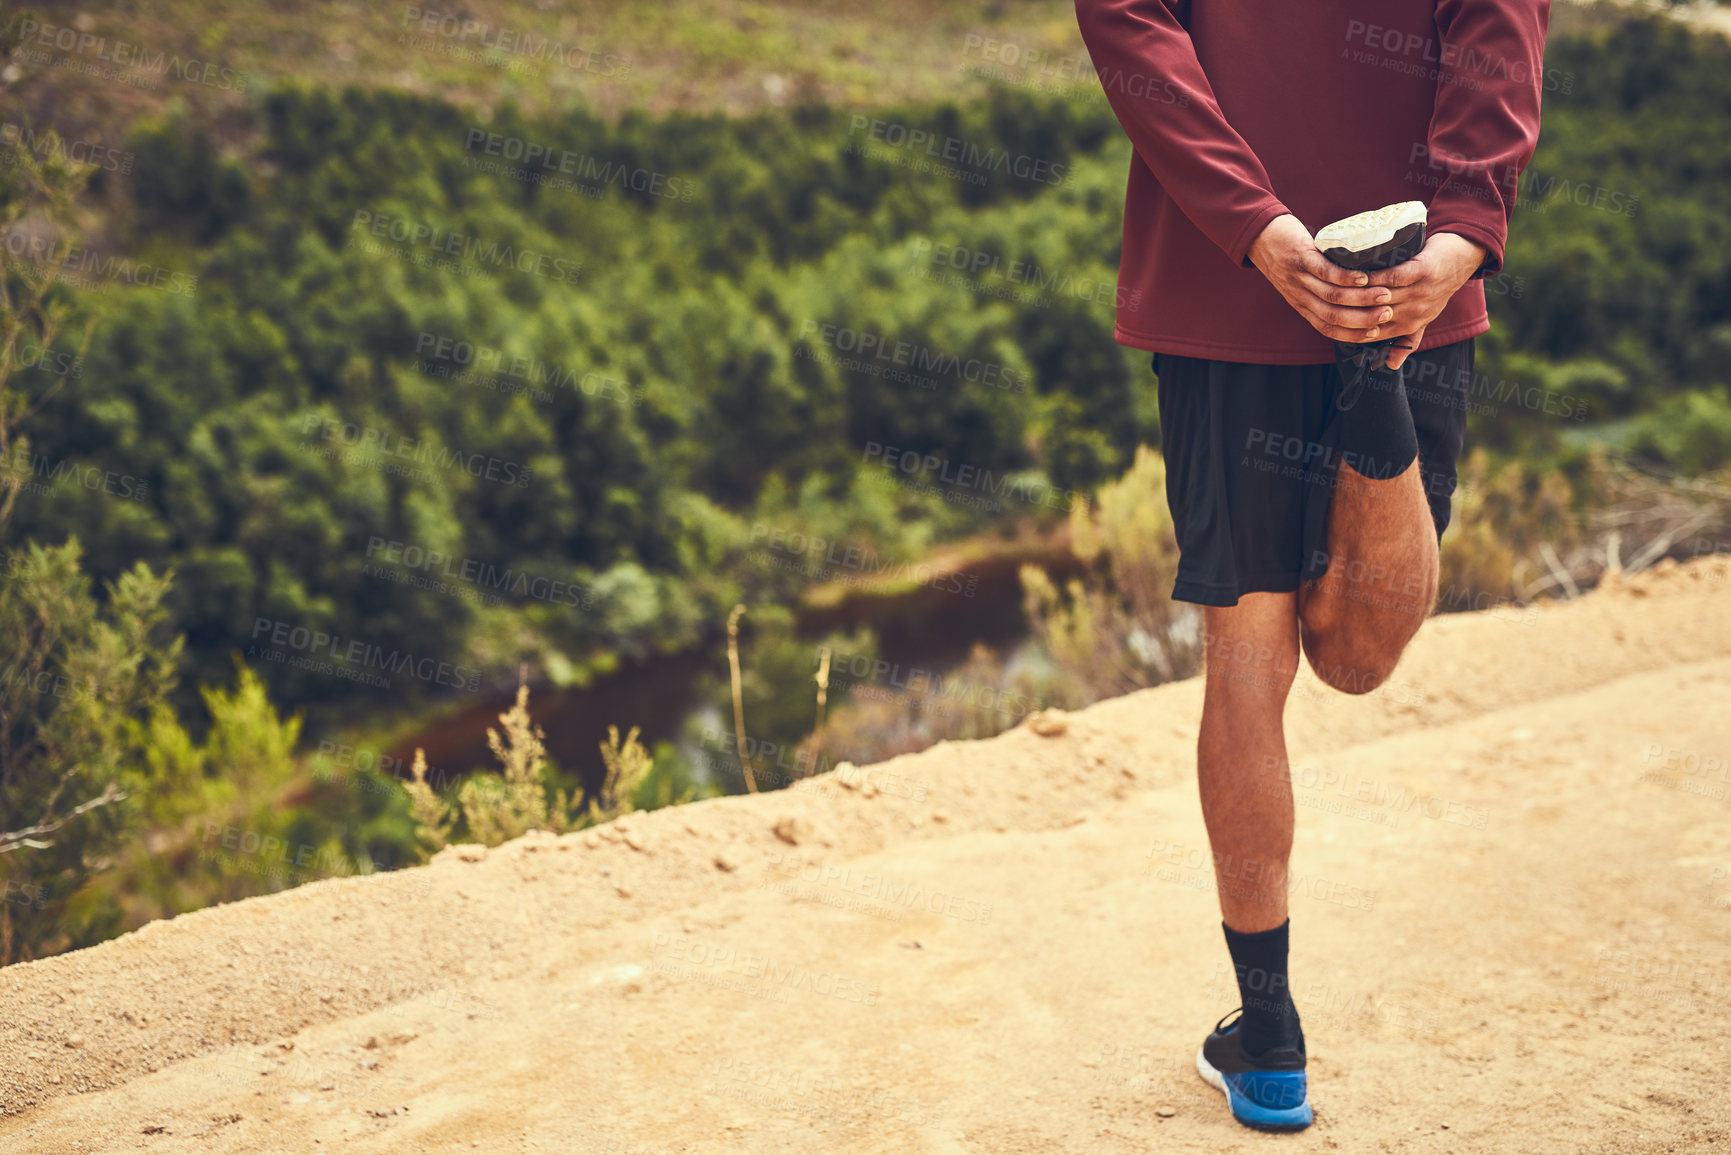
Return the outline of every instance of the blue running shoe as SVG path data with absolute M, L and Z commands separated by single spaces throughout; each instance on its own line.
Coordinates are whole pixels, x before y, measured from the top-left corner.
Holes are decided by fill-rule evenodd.
M 1307 1097 L 1306 1057 L 1303 1048 L 1278 1047 L 1251 1059 L 1241 1049 L 1236 1010 L 1221 1020 L 1197 1053 L 1197 1069 L 1202 1078 L 1225 1094 L 1234 1117 L 1245 1126 L 1264 1131 L 1283 1132 L 1303 1130 L 1312 1123 L 1312 1110 Z

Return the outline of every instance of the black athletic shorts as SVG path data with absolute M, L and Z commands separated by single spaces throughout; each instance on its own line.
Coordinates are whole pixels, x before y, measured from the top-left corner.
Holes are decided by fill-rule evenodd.
M 1263 365 L 1154 354 L 1167 494 L 1181 557 L 1172 597 L 1204 606 L 1233 606 L 1246 592 L 1295 592 L 1301 581 L 1318 577 L 1326 567 L 1327 511 L 1339 454 L 1330 446 L 1330 414 L 1343 379 L 1335 364 Z M 1439 537 L 1449 521 L 1473 367 L 1472 338 L 1410 356 L 1399 374 L 1414 421 L 1421 477 Z

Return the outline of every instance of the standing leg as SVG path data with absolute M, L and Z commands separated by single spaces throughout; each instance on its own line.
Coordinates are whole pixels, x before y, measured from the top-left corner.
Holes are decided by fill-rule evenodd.
M 1256 593 L 1243 596 L 1235 608 L 1206 610 L 1207 671 L 1198 761 L 1201 802 L 1212 849 L 1224 932 L 1239 988 L 1242 1012 L 1232 1044 L 1245 1059 L 1303 1069 L 1303 1034 L 1288 984 L 1288 874 L 1294 827 L 1294 805 L 1283 728 L 1284 705 L 1300 658 L 1295 593 Z M 1282 1106 L 1298 1109 L 1305 1096 L 1280 1076 Z
M 1275 928 L 1286 920 L 1286 875 L 1293 834 L 1294 813 L 1283 726 L 1283 709 L 1300 657 L 1294 593 L 1254 593 L 1243 596 L 1236 607 L 1205 609 L 1207 663 L 1204 705 L 1198 749 L 1198 771 L 1202 810 L 1214 855 L 1221 908 L 1225 924 L 1237 931 L 1249 933 Z

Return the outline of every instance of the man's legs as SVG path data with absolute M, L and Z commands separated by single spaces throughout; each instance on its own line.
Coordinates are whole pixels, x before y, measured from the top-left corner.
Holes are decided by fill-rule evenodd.
M 1383 684 L 1436 602 L 1439 566 L 1437 531 L 1415 460 L 1403 473 L 1387 480 L 1369 480 L 1343 462 L 1338 466 L 1328 525 L 1329 568 L 1323 577 L 1300 587 L 1298 609 L 1304 653 L 1320 679 L 1340 692 L 1364 694 Z
M 1203 813 L 1213 853 L 1219 901 L 1245 1010 L 1240 1029 L 1246 1054 L 1303 1043 L 1287 986 L 1287 892 L 1295 810 L 1282 720 L 1301 647 L 1319 676 L 1335 689 L 1364 694 L 1384 682 L 1430 610 L 1436 595 L 1438 550 L 1435 526 L 1415 463 L 1388 481 L 1372 481 L 1342 463 L 1332 499 L 1328 540 L 1331 561 L 1323 578 L 1292 593 L 1252 593 L 1241 596 L 1237 606 L 1205 608 L 1206 694 L 1198 747 L 1198 778 Z
M 1283 709 L 1300 657 L 1295 593 L 1252 593 L 1241 597 L 1236 607 L 1205 607 L 1206 659 L 1205 697 L 1198 747 L 1198 773 L 1202 810 L 1215 860 L 1219 899 L 1225 923 L 1237 932 L 1252 933 L 1277 927 L 1287 919 L 1286 870 L 1293 838 L 1294 810 L 1283 729 Z
M 1181 571 L 1177 596 L 1201 603 L 1221 590 L 1238 593 L 1235 607 L 1205 609 L 1207 670 L 1198 762 L 1201 803 L 1215 859 L 1220 904 L 1241 998 L 1242 1015 L 1209 1034 L 1197 1059 L 1201 1075 L 1226 1094 L 1235 1117 L 1249 1126 L 1291 1130 L 1309 1124 L 1303 1035 L 1287 982 L 1289 861 L 1294 829 L 1292 785 L 1284 739 L 1283 710 L 1302 651 L 1325 683 L 1347 692 L 1366 693 L 1384 682 L 1436 601 L 1438 528 L 1445 525 L 1464 428 L 1461 405 L 1473 365 L 1470 340 L 1414 357 L 1409 375 L 1422 384 L 1408 410 L 1423 466 L 1412 460 L 1412 448 L 1365 434 L 1381 432 L 1360 412 L 1343 446 L 1334 440 L 1319 400 L 1334 404 L 1335 381 L 1306 367 L 1284 384 L 1263 367 L 1160 357 L 1161 419 L 1174 521 L 1190 572 Z M 1247 432 L 1324 442 L 1340 463 L 1326 491 L 1304 480 L 1295 493 L 1270 483 L 1275 475 L 1244 469 Z M 1329 562 L 1321 577 L 1286 593 L 1263 592 L 1287 559 Z M 1357 404 L 1393 426 L 1407 394 L 1360 396 Z M 1326 540 L 1315 536 L 1318 499 L 1328 507 Z
M 1284 705 L 1300 658 L 1295 593 L 1259 593 L 1242 595 L 1236 607 L 1205 609 L 1206 671 L 1204 707 L 1198 750 L 1200 796 L 1212 848 L 1225 936 L 1240 996 L 1241 1013 L 1234 1024 L 1209 1034 L 1198 1057 L 1199 1073 L 1228 1096 L 1234 1115 L 1247 1125 L 1289 1130 L 1309 1125 L 1302 1026 L 1288 986 L 1287 865 L 1293 840 L 1294 805 L 1283 730 Z

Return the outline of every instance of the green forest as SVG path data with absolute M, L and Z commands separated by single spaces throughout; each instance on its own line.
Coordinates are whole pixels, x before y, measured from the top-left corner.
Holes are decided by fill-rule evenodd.
M 1023 573 L 1027 612 L 1048 660 L 1031 672 L 980 651 L 966 669 L 1012 704 L 951 719 L 940 736 L 973 736 L 1015 724 L 1017 700 L 1066 703 L 1190 672 L 1180 629 L 1118 684 L 1085 685 L 1078 619 L 1097 634 L 1127 598 L 1143 495 L 1158 488 L 1158 427 L 1147 357 L 1113 343 L 1113 305 L 1128 144 L 1098 91 L 1003 84 L 983 98 L 860 109 L 805 100 L 745 116 L 476 109 L 387 89 L 274 83 L 225 124 L 172 101 L 99 149 L 10 114 L 0 144 L 0 240 L 6 260 L 0 544 L 0 832 L 123 793 L 1 853 L 0 963 L 86 945 L 164 915 L 330 875 L 421 862 L 431 805 L 381 770 L 332 771 L 332 749 L 387 745 L 428 718 L 530 685 L 530 696 L 595 682 L 624 664 L 699 652 L 709 660 L 700 691 L 722 728 L 704 768 L 664 742 L 606 780 L 523 752 L 529 730 L 511 725 L 502 784 L 541 791 L 568 826 L 628 807 L 747 789 L 726 672 L 727 621 L 739 604 L 744 713 L 753 749 L 805 750 L 791 774 L 760 766 L 754 785 L 773 789 L 812 767 L 896 750 L 857 679 L 879 645 L 870 625 L 799 626 L 814 588 L 858 578 L 965 599 L 968 565 L 1031 535 L 1070 532 L 1082 568 L 1075 584 Z M 1480 341 L 1459 530 L 1445 547 L 1444 611 L 1530 601 L 1524 560 L 1584 543 L 1596 512 L 1641 493 L 1723 486 L 1731 450 L 1731 45 L 1654 18 L 1551 40 L 1542 142 L 1522 185 L 1503 272 L 1487 285 L 1493 329 Z M 815 651 L 866 659 L 836 673 L 823 741 L 813 740 Z M 1660 548 L 1674 557 L 1723 545 L 1723 511 Z M 927 142 L 964 141 L 962 164 L 935 157 Z

